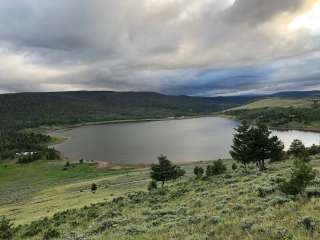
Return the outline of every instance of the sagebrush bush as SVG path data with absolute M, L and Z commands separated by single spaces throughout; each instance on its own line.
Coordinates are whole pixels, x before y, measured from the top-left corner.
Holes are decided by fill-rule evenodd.
M 232 170 L 234 170 L 234 171 L 238 169 L 238 165 L 235 163 L 233 163 L 232 166 Z
M 55 239 L 60 237 L 60 234 L 56 229 L 50 228 L 48 229 L 44 232 L 44 234 L 43 239 L 46 240 Z
M 0 239 L 7 240 L 7 239 L 11 239 L 13 237 L 14 233 L 13 223 L 8 219 L 6 217 L 2 217 L 0 221 Z
M 157 181 L 151 180 L 153 181 L 149 182 L 148 186 L 148 190 L 151 191 L 155 189 L 157 189 Z
M 91 188 L 91 192 L 94 193 L 96 192 L 98 188 L 97 185 L 98 184 L 92 183 Z
M 312 217 L 308 216 L 305 216 L 301 218 L 298 221 L 298 225 L 302 226 L 303 227 L 307 230 L 312 232 L 316 229 L 317 225 L 317 223 L 318 221 Z

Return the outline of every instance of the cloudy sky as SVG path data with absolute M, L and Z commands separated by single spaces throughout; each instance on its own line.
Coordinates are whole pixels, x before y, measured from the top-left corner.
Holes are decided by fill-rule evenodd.
M 0 92 L 90 90 L 145 91 L 155 91 L 170 94 L 202 95 L 206 96 L 271 92 L 287 90 L 320 90 L 320 0 L 53 0 L 1 0 L 0 5 Z

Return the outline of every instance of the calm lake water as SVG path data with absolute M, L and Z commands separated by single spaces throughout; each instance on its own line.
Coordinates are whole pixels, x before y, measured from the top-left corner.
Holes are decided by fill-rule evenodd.
M 82 159 L 111 162 L 115 164 L 148 164 L 156 162 L 158 156 L 162 154 L 167 155 L 170 160 L 177 162 L 186 162 L 217 159 L 230 157 L 229 152 L 232 141 L 234 130 L 238 123 L 232 120 L 216 117 L 207 117 L 205 118 L 151 122 L 118 124 L 87 126 L 64 131 L 56 132 L 52 134 L 69 138 L 64 143 L 56 145 L 55 148 L 60 151 L 67 157 L 74 160 Z M 306 146 L 310 146 L 313 144 L 319 144 L 320 140 L 320 133 L 296 131 L 274 131 L 273 134 L 277 135 L 285 144 L 287 148 L 295 138 L 303 141 Z

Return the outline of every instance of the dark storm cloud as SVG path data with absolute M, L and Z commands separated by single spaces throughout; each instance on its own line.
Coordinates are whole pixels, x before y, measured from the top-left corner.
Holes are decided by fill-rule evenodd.
M 234 5 L 225 11 L 225 17 L 226 19 L 235 23 L 248 23 L 256 25 L 262 23 L 260 22 L 266 21 L 271 19 L 275 16 L 282 13 L 287 12 L 297 11 L 302 6 L 305 1 L 303 0 L 244 0 L 235 1 Z
M 286 27 L 307 1 L 299 0 L 268 1 L 262 0 L 125 0 L 118 1 L 114 0 L 54 0 L 11 0 L 0 2 L 0 92 L 82 90 L 129 90 L 158 91 L 175 94 L 210 95 L 220 93 L 233 93 L 252 91 L 271 91 L 287 87 L 291 89 L 318 86 L 316 69 L 320 67 L 318 51 L 320 47 L 319 35 L 313 35 L 307 31 L 287 32 Z

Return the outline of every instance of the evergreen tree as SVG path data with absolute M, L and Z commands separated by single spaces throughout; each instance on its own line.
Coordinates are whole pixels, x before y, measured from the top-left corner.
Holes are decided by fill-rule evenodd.
M 177 178 L 177 173 L 176 166 L 171 163 L 167 158 L 166 156 L 162 155 L 158 158 L 158 160 L 159 164 L 153 164 L 151 167 L 151 178 L 156 181 L 160 181 L 162 183 L 162 187 L 163 187 L 165 182 L 173 179 Z
M 251 161 L 255 162 L 261 171 L 265 170 L 266 169 L 265 164 L 265 160 L 270 159 L 271 157 L 271 142 L 269 137 L 271 133 L 267 127 L 268 126 L 260 124 L 256 127 L 252 127 L 249 132 L 250 132 L 251 137 L 250 135 L 251 140 L 248 143 L 250 151 L 250 157 Z
M 270 161 L 273 162 L 280 161 L 284 159 L 285 158 L 284 145 L 280 139 L 276 136 L 272 136 L 270 140 L 270 151 L 271 149 L 270 157 Z
M 175 168 L 173 174 L 172 179 L 178 179 L 184 176 L 186 172 L 185 170 L 178 166 L 175 166 Z
M 231 147 L 230 156 L 231 154 L 232 158 L 244 166 L 245 170 L 247 166 L 252 161 L 250 158 L 251 150 L 249 147 L 249 143 L 251 140 L 250 132 L 250 128 L 249 124 L 245 121 L 243 121 L 240 126 L 236 128 L 236 132 L 234 135 L 233 144 Z
M 240 163 L 246 168 L 247 164 L 252 163 L 256 163 L 260 170 L 262 171 L 266 169 L 265 165 L 265 161 L 269 159 L 273 161 L 280 160 L 283 156 L 283 152 L 284 146 L 282 142 L 276 137 L 270 137 L 271 133 L 266 125 L 260 124 L 256 127 L 250 127 L 246 122 L 242 122 L 242 123 L 236 130 L 233 141 L 232 149 L 230 153 L 233 159 Z
M 295 157 L 301 157 L 305 154 L 306 150 L 306 149 L 304 145 L 301 140 L 296 139 L 291 143 L 288 153 L 293 155 Z

